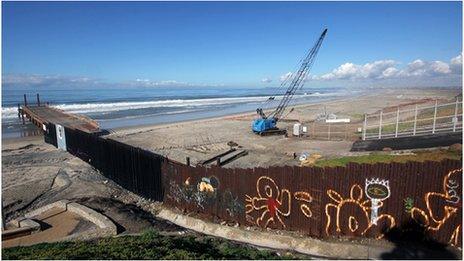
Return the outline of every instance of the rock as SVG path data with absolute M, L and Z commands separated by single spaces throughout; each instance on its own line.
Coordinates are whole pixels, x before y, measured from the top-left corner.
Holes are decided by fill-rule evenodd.
M 230 141 L 226 144 L 231 147 L 235 147 L 239 145 L 237 143 L 233 141 Z
M 454 143 L 456 144 L 451 144 L 453 145 L 449 146 L 448 150 L 452 152 L 458 152 L 462 151 L 462 144 L 458 143 Z
M 381 150 L 384 151 L 392 151 L 392 148 L 388 147 L 385 147 Z

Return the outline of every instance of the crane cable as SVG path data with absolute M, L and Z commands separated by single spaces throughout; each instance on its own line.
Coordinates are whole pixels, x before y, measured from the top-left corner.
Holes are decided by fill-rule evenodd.
M 261 103 L 263 110 L 267 110 L 273 107 L 275 107 L 273 103 L 276 103 L 277 100 L 275 98 L 278 96 L 283 96 L 280 91 L 282 90 L 286 90 L 287 88 L 286 89 L 287 84 L 292 82 L 293 78 L 296 75 L 301 64 L 307 55 L 307 54 L 297 62 L 293 70 L 289 72 L 291 74 L 283 80 L 277 89 L 275 94 L 271 96 L 266 100 Z

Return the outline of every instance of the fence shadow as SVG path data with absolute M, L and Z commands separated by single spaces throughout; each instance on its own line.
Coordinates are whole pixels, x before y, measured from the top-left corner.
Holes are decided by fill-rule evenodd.
M 395 227 L 385 233 L 385 239 L 395 244 L 395 248 L 391 251 L 381 255 L 381 259 L 421 259 L 436 260 L 434 259 L 447 260 L 462 259 L 462 252 L 461 252 L 435 240 L 431 237 L 424 226 L 411 219 L 400 226 Z

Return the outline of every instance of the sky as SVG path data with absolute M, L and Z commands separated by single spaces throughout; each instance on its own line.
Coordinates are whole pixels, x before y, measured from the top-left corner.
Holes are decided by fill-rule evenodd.
M 4 88 L 32 87 L 74 87 L 141 86 L 151 87 L 164 86 L 181 86 L 268 87 L 277 86 L 294 72 L 305 53 L 312 47 L 324 28 L 329 29 L 310 74 L 306 79 L 305 87 L 341 86 L 393 87 L 438 86 L 462 86 L 462 2 L 34 2 L 2 2 L 2 84 Z

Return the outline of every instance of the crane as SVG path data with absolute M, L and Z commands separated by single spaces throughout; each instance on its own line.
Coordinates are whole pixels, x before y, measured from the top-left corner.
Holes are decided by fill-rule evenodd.
M 315 44 L 309 51 L 305 57 L 298 71 L 282 82 L 281 87 L 285 87 L 289 83 L 288 87 L 284 95 L 276 109 L 267 115 L 264 113 L 262 108 L 257 108 L 257 113 L 261 117 L 253 121 L 252 126 L 253 132 L 261 135 L 286 133 L 286 130 L 281 130 L 276 127 L 277 122 L 281 119 L 284 112 L 295 93 L 299 89 L 304 86 L 305 79 L 314 62 L 323 40 L 327 32 L 327 29 L 325 29 Z M 267 101 L 273 101 L 276 97 L 272 96 Z

